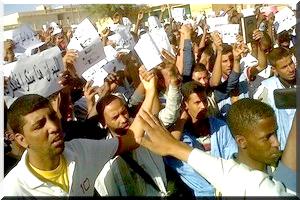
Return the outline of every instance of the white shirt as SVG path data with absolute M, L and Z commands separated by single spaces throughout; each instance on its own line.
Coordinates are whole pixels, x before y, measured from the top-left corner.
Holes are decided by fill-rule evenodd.
M 188 160 L 188 164 L 190 165 L 208 181 L 219 191 L 222 193 L 222 196 L 289 196 L 293 194 L 288 193 L 286 189 L 282 183 L 277 181 L 273 179 L 267 174 L 261 171 L 252 169 L 247 166 L 243 164 L 239 164 L 232 159 L 226 160 L 219 158 L 213 157 L 198 149 L 193 149 L 189 156 Z
M 39 179 L 31 173 L 26 164 L 27 151 L 25 151 L 17 166 L 11 170 L 0 184 L 0 195 L 1 199 L 5 196 L 93 196 L 94 192 L 94 184 L 96 177 L 107 161 L 109 161 L 116 153 L 118 146 L 118 138 L 107 140 L 99 140 L 77 139 L 65 143 L 65 149 L 63 153 L 66 159 L 68 168 L 69 188 L 69 192 L 66 192 L 58 186 L 49 182 L 45 182 Z

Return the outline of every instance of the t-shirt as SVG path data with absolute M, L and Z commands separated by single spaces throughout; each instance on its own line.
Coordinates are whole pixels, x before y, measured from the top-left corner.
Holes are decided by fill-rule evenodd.
M 53 183 L 57 185 L 67 192 L 69 191 L 69 182 L 67 170 L 67 165 L 64 156 L 61 156 L 60 158 L 60 162 L 56 169 L 48 171 L 38 169 L 31 164 L 28 159 L 26 159 L 26 163 L 30 170 L 38 177 L 42 179 L 44 179 Z

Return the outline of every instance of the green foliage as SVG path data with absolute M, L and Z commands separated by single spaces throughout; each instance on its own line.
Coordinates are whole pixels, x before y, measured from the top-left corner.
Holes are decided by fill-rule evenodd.
M 108 17 L 112 17 L 115 12 L 118 12 L 124 16 L 128 17 L 130 20 L 134 20 L 135 21 L 137 17 L 139 11 L 146 8 L 148 6 L 144 5 L 126 4 L 88 4 L 90 5 L 86 5 L 85 8 L 90 15 L 101 18 Z

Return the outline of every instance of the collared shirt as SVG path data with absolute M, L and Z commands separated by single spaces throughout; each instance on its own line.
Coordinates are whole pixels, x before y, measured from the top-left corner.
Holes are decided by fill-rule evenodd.
M 65 143 L 65 149 L 63 154 L 66 159 L 68 168 L 69 183 L 70 187 L 68 192 L 65 191 L 58 186 L 49 182 L 45 182 L 33 175 L 26 165 L 26 161 L 27 151 L 25 151 L 20 161 L 15 168 L 11 170 L 0 184 L 0 198 L 7 196 L 93 196 L 94 192 L 94 184 L 96 177 L 107 161 L 109 161 L 116 153 L 118 146 L 118 138 L 107 140 L 99 140 L 77 139 Z

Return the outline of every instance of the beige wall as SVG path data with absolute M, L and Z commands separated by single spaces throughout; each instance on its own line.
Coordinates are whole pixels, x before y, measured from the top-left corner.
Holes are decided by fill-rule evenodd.
M 44 10 L 20 13 L 15 13 L 10 15 L 4 16 L 4 29 L 7 30 L 13 29 L 22 24 L 28 24 L 34 29 L 42 29 L 42 25 L 53 22 L 53 21 L 57 23 L 62 25 L 63 27 L 67 26 L 68 27 L 72 24 L 77 24 L 81 22 L 84 18 L 88 17 L 88 13 L 84 11 L 80 10 L 78 12 L 77 8 L 73 8 L 73 12 L 69 9 L 47 10 L 47 12 Z M 98 19 L 92 18 L 91 19 L 91 20 L 96 22 L 97 20 Z

